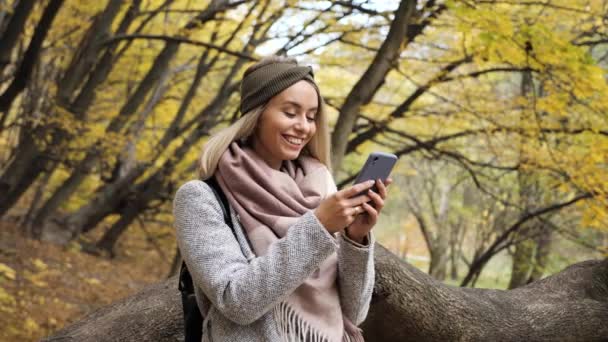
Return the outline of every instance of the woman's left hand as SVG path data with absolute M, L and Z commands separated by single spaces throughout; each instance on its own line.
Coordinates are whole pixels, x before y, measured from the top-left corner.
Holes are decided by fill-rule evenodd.
M 364 202 L 358 210 L 358 214 L 354 220 L 346 229 L 346 235 L 351 239 L 359 243 L 363 243 L 365 238 L 377 222 L 379 214 L 384 206 L 384 201 L 387 195 L 387 187 L 392 183 L 392 179 L 388 178 L 384 184 L 380 179 L 376 179 L 376 187 L 380 193 L 373 192 L 370 188 L 366 194 L 372 199 L 374 206 Z

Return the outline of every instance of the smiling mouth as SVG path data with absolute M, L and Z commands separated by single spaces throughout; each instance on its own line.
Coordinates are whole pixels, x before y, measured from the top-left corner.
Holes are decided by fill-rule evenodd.
M 305 139 L 291 137 L 283 135 L 282 134 L 283 139 L 290 145 L 295 147 L 299 147 L 303 144 L 304 140 Z

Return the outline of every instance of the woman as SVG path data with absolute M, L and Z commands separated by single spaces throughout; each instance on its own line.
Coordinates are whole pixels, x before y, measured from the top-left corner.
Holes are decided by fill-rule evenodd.
M 370 190 L 374 181 L 358 184 L 337 192 L 330 172 L 328 124 L 321 97 L 310 67 L 298 65 L 296 61 L 285 57 L 271 56 L 263 59 L 246 70 L 241 85 L 240 120 L 213 136 L 206 144 L 200 159 L 200 179 L 215 177 L 228 200 L 234 232 L 225 224 L 220 204 L 207 184 L 199 180 L 189 181 L 180 187 L 174 198 L 174 214 L 179 248 L 193 278 L 197 300 L 205 319 L 203 325 L 203 341 L 363 341 L 361 331 L 356 327 L 367 315 L 374 282 L 373 249 L 374 238 L 370 232 L 375 224 L 386 197 L 386 186 L 377 180 L 378 194 Z

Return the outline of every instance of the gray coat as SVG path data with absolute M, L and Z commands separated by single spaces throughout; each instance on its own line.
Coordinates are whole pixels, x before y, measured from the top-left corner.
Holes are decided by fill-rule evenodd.
M 176 193 L 173 204 L 174 221 L 179 248 L 193 279 L 197 300 L 205 319 L 203 323 L 203 342 L 238 341 L 280 341 L 278 331 L 271 310 L 296 288 L 334 251 L 338 251 L 338 277 L 341 307 L 345 316 L 358 326 L 367 316 L 374 283 L 373 234 L 368 235 L 369 245 L 363 246 L 341 234 L 331 235 L 318 220 L 312 211 L 307 212 L 289 229 L 287 235 L 272 245 L 267 255 L 256 257 L 249 247 L 237 214 L 230 206 L 230 215 L 235 229 L 235 233 L 225 224 L 221 207 L 209 186 L 200 180 L 192 180 L 182 185 Z

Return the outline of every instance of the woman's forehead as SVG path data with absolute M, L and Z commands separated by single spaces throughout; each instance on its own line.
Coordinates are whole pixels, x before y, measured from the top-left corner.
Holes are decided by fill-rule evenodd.
M 304 81 L 300 81 L 286 89 L 273 98 L 273 102 L 280 105 L 290 105 L 308 110 L 317 109 L 318 105 L 318 96 L 316 91 L 313 86 Z

